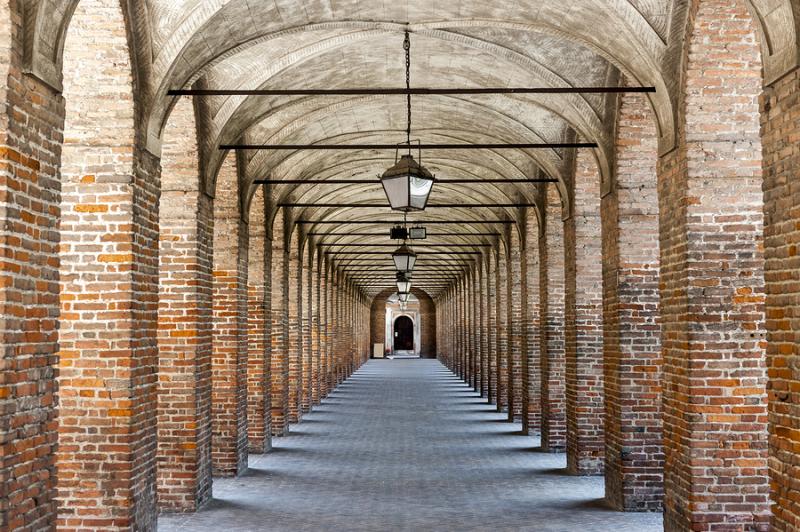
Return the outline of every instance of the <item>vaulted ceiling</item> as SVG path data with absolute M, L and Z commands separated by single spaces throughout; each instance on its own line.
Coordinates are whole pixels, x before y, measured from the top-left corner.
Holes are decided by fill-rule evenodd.
M 412 34 L 411 84 L 415 87 L 585 87 L 615 85 L 654 86 L 657 93 L 649 95 L 657 123 L 662 152 L 674 146 L 676 99 L 687 2 L 676 0 L 452 0 L 143 0 L 133 8 L 147 38 L 148 144 L 156 149 L 174 101 L 166 92 L 177 88 L 242 89 L 313 89 L 401 87 L 405 81 L 402 42 L 406 29 Z M 213 193 L 216 173 L 227 155 L 219 144 L 396 143 L 404 140 L 406 110 L 403 96 L 372 95 L 368 96 L 203 96 L 202 149 L 205 186 Z M 420 96 L 413 98 L 414 138 L 427 143 L 523 143 L 585 141 L 599 144 L 593 151 L 603 180 L 610 176 L 615 105 L 603 94 Z M 243 151 L 245 205 L 257 186 L 266 186 L 271 203 L 386 203 L 376 176 L 394 162 L 394 152 L 366 150 L 358 151 Z M 423 163 L 440 178 L 501 179 L 555 177 L 562 196 L 567 195 L 574 153 L 564 149 L 520 150 L 458 150 L 423 153 Z M 519 220 L 519 208 L 437 208 L 412 216 L 411 220 L 468 220 L 472 223 L 436 226 L 439 233 L 459 233 L 430 239 L 429 243 L 492 244 L 502 239 L 503 227 L 493 222 Z M 761 26 L 767 67 L 797 60 L 797 46 L 789 0 L 752 0 L 749 4 Z M 434 187 L 431 203 L 532 203 L 538 201 L 538 186 L 528 183 L 439 184 Z M 389 243 L 386 224 L 302 225 L 317 243 Z M 292 208 L 292 219 L 359 221 L 400 218 L 386 208 Z M 375 184 L 252 185 L 254 179 L 274 180 L 375 178 Z M 375 236 L 341 235 L 350 232 L 372 232 Z

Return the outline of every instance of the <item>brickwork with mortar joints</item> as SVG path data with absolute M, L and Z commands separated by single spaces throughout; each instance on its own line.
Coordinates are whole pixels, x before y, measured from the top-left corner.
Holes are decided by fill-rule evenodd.
M 800 269 L 800 186 L 800 144 L 786 140 L 800 136 L 800 70 L 795 70 L 767 89 L 761 97 L 761 116 L 763 164 L 766 307 L 769 425 L 769 464 L 773 505 L 772 527 L 778 531 L 800 530 L 800 487 L 795 479 L 800 478 L 800 355 L 800 285 L 797 281 L 797 273 Z
M 302 316 L 302 326 L 303 370 L 301 401 L 302 412 L 310 412 L 312 403 L 313 385 L 313 365 L 312 338 L 312 311 L 313 289 L 312 279 L 313 255 L 309 242 L 306 242 L 301 258 L 303 265 L 301 280 L 303 287 L 301 296 Z
M 55 524 L 63 529 L 154 528 L 156 513 L 158 330 L 160 161 L 141 146 L 134 101 L 139 95 L 133 77 L 126 22 L 118 3 L 90 0 L 79 4 L 65 44 L 64 110 L 61 99 L 45 92 L 35 81 L 19 79 L 19 67 L 12 62 L 4 94 L 13 108 L 2 139 L 11 145 L 2 150 L 4 179 L 3 232 L 4 270 L 13 276 L 3 279 L 3 344 L 10 359 L 3 358 L 3 382 L 21 383 L 12 390 L 21 409 L 9 419 L 1 438 L 13 440 L 13 446 L 3 446 L 3 491 L 2 504 L 9 513 L 3 525 L 13 529 L 50 529 Z M 58 228 L 58 161 L 61 123 L 64 127 L 61 161 L 61 220 Z M 55 345 L 56 294 L 60 287 L 59 358 L 53 357 Z M 57 471 L 58 517 L 52 515 L 52 479 Z M 28 342 L 22 342 L 10 331 L 24 331 Z M 15 405 L 4 403 L 3 413 L 17 411 Z M 58 399 L 52 383 L 58 369 Z M 56 429 L 59 437 L 57 452 L 53 445 Z M 82 70 L 97 71 L 91 76 L 81 75 Z M 58 406 L 57 421 L 51 408 Z M 56 471 L 51 467 L 55 451 Z
M 488 398 L 489 394 L 489 383 L 491 344 L 489 318 L 489 303 L 488 290 L 489 282 L 488 263 L 485 255 L 480 262 L 479 289 L 478 289 L 481 318 L 480 330 L 481 354 L 480 360 L 481 376 L 479 389 L 482 397 Z
M 661 333 L 659 313 L 659 259 L 657 183 L 656 172 L 657 144 L 655 124 L 644 97 L 633 95 L 621 96 L 616 129 L 616 165 L 613 185 L 601 204 L 603 275 L 603 341 L 605 404 L 605 470 L 606 500 L 616 509 L 630 511 L 659 511 L 663 499 L 663 448 L 661 402 Z
M 562 206 L 560 196 L 555 186 L 547 186 L 545 197 L 546 201 L 544 231 L 539 240 L 540 292 L 540 335 L 542 411 L 541 442 L 543 450 L 549 452 L 564 452 L 566 445 L 565 352 L 564 347 L 564 225 L 562 219 Z
M 602 254 L 600 207 L 600 175 L 594 156 L 589 151 L 580 151 L 577 156 L 570 217 L 564 221 L 565 257 L 565 337 L 567 436 L 567 469 L 574 475 L 598 475 L 603 473 L 605 444 L 603 428 L 604 395 L 603 372 Z
M 311 295 L 310 309 L 311 321 L 311 341 L 312 363 L 312 393 L 311 397 L 312 405 L 317 405 L 320 403 L 321 391 L 322 348 L 321 343 L 322 341 L 320 311 L 320 299 L 321 283 L 319 267 L 319 252 L 311 253 L 310 264 L 311 277 L 309 291 Z
M 511 230 L 510 252 L 507 267 L 509 330 L 509 352 L 508 361 L 509 373 L 508 400 L 510 421 L 520 421 L 522 417 L 522 377 L 523 369 L 522 354 L 526 349 L 527 328 L 524 326 L 526 322 L 525 296 L 526 284 L 523 280 L 525 273 L 522 267 L 522 252 L 519 234 L 516 227 Z
M 289 367 L 288 388 L 289 402 L 288 417 L 289 423 L 296 423 L 300 421 L 302 413 L 301 408 L 302 395 L 303 371 L 302 318 L 302 276 L 303 266 L 300 255 L 299 230 L 296 226 L 292 226 L 288 252 L 289 258 L 289 276 L 286 288 L 286 305 L 288 329 L 288 345 Z
M 288 372 L 289 368 L 288 347 L 288 329 L 286 305 L 286 288 L 288 281 L 288 255 L 285 245 L 285 210 L 280 208 L 273 223 L 271 286 L 271 344 L 270 377 L 271 397 L 270 404 L 272 436 L 282 436 L 287 434 L 289 429 L 288 414 Z
M 190 98 L 182 98 L 173 110 L 165 132 L 162 156 L 162 190 L 159 209 L 160 228 L 159 235 L 158 386 L 157 427 L 157 498 L 160 511 L 194 512 L 211 498 L 211 385 L 213 230 L 213 200 L 201 190 L 193 105 Z
M 540 288 L 539 241 L 539 224 L 533 208 L 528 208 L 525 215 L 525 238 L 526 242 L 523 259 L 525 263 L 526 309 L 526 349 L 524 355 L 524 368 L 522 378 L 522 417 L 523 433 L 531 435 L 538 434 L 541 428 L 541 363 L 540 340 L 540 301 L 539 292 Z
M 499 347 L 499 335 L 497 317 L 497 284 L 496 280 L 497 276 L 497 255 L 495 251 L 491 251 L 488 255 L 487 260 L 488 272 L 487 279 L 488 327 L 490 332 L 489 339 L 489 345 L 488 362 L 489 366 L 488 381 L 488 392 L 487 399 L 490 404 L 496 404 L 497 398 L 498 375 L 497 354 Z
M 217 178 L 217 196 L 214 202 L 214 239 L 212 369 L 212 467 L 215 476 L 236 476 L 246 471 L 248 448 L 247 425 L 248 285 L 248 273 L 249 229 L 239 210 L 237 169 L 232 153 L 226 161 Z
M 270 306 L 271 300 L 271 262 L 272 247 L 267 239 L 266 224 L 267 207 L 262 186 L 256 192 L 251 202 L 249 218 L 248 315 L 248 348 L 247 371 L 248 431 L 249 453 L 265 453 L 270 447 L 270 390 L 268 384 L 270 380 L 271 326 Z
M 764 298 L 763 209 L 759 98 L 763 84 L 757 25 L 744 1 L 701 0 L 692 3 L 687 28 L 678 148 L 660 158 L 658 165 L 658 193 L 659 197 L 665 463 L 664 470 L 664 512 L 666 530 L 689 529 L 703 531 L 737 528 L 766 531 L 769 526 L 769 490 Z
M 507 259 L 505 249 L 500 248 L 495 256 L 497 265 L 495 273 L 496 319 L 497 342 L 496 361 L 497 374 L 496 385 L 496 404 L 498 411 L 505 412 L 508 406 L 508 359 L 507 355 L 509 351 L 508 320 L 508 308 Z

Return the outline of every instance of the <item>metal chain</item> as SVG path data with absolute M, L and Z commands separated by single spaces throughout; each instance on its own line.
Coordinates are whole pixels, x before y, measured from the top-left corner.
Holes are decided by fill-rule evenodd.
M 406 56 L 406 88 L 410 91 L 411 86 L 410 79 L 410 70 L 411 64 L 410 49 L 411 47 L 409 31 L 405 31 L 405 38 L 403 46 Z M 410 152 L 411 146 L 411 128 L 412 116 L 411 95 L 409 91 L 407 95 L 407 142 Z

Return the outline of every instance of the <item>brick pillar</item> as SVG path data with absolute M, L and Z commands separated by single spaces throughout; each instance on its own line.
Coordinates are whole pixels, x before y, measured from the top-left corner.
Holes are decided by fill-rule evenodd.
M 577 157 L 570 218 L 564 222 L 565 257 L 565 333 L 567 437 L 567 471 L 579 475 L 597 475 L 603 473 L 605 444 L 603 428 L 604 395 L 603 390 L 602 271 L 602 253 L 600 207 L 600 174 L 591 151 L 580 150 Z
M 312 355 L 312 404 L 316 405 L 319 404 L 322 396 L 321 376 L 322 364 L 322 345 L 321 304 L 320 300 L 321 290 L 321 280 L 320 271 L 321 253 L 311 253 L 311 262 L 310 266 L 311 274 L 311 286 L 308 288 L 311 295 L 311 325 L 312 329 L 311 336 L 312 343 L 311 347 Z
M 626 95 L 621 97 L 617 126 L 615 181 L 601 201 L 603 276 L 604 389 L 605 395 L 605 474 L 606 498 L 613 507 L 626 511 L 659 510 L 663 498 L 663 456 L 661 402 L 661 353 L 659 303 L 658 205 L 655 168 L 657 143 L 655 126 L 646 99 L 640 96 Z
M 506 254 L 504 250 L 498 249 L 495 256 L 497 266 L 495 280 L 497 343 L 496 356 L 497 360 L 496 403 L 498 412 L 507 412 L 508 388 L 508 359 L 509 345 L 508 300 Z M 509 245 L 506 240 L 505 246 Z
M 497 363 L 498 359 L 497 354 L 499 350 L 499 338 L 498 317 L 497 310 L 498 306 L 497 293 L 497 253 L 495 248 L 487 256 L 487 267 L 488 271 L 487 282 L 488 288 L 487 292 L 488 304 L 488 327 L 490 332 L 489 341 L 489 361 L 488 402 L 496 404 L 498 395 L 497 391 L 499 372 Z
M 522 354 L 527 348 L 526 336 L 527 330 L 525 326 L 527 317 L 526 300 L 526 280 L 523 268 L 521 242 L 517 228 L 512 228 L 511 232 L 509 260 L 507 262 L 507 276 L 509 327 L 509 384 L 508 389 L 509 421 L 520 421 L 522 417 L 522 395 L 523 365 Z
M 541 443 L 542 449 L 549 452 L 564 452 L 566 445 L 566 423 L 564 323 L 564 225 L 562 219 L 561 198 L 555 185 L 546 188 L 544 232 L 539 237 L 540 293 L 540 343 L 541 365 L 541 408 L 542 412 Z
M 465 278 L 465 292 L 466 314 L 466 327 L 468 346 L 468 369 L 467 384 L 475 389 L 477 351 L 476 346 L 477 332 L 476 328 L 474 300 L 475 293 L 474 288 L 474 284 L 475 270 L 470 270 Z
M 217 179 L 217 193 L 214 204 L 213 340 L 212 353 L 212 465 L 214 474 L 218 476 L 236 476 L 247 470 L 247 405 L 248 301 L 247 297 L 248 277 L 248 224 L 242 220 L 238 198 L 238 183 L 236 167 L 232 154 L 221 169 Z
M 57 527 L 91 530 L 124 529 L 154 530 L 156 521 L 157 410 L 160 162 L 137 142 L 144 136 L 136 132 L 132 73 L 124 19 L 118 3 L 88 0 L 78 4 L 65 46 L 64 93 L 67 101 L 62 158 L 62 206 L 60 254 L 61 312 L 59 333 L 58 450 L 57 457 L 59 501 Z M 49 410 L 52 399 L 52 353 L 56 257 L 54 251 L 57 185 L 53 180 L 57 161 L 42 154 L 59 152 L 56 145 L 44 145 L 59 119 L 60 102 L 39 89 L 35 79 L 14 79 L 19 70 L 7 71 L 11 103 L 9 128 L 24 127 L 29 131 L 4 133 L 2 198 L 9 205 L 3 211 L 3 267 L 13 284 L 3 284 L 3 327 L 24 333 L 3 332 L 3 380 L 19 383 L 9 390 L 21 410 L 4 419 L 16 424 L 3 430 L 3 465 L 12 465 L 9 479 L 2 479 L 3 490 L 14 494 L 7 524 L 37 521 L 36 529 L 52 529 L 54 523 L 40 520 L 49 504 L 46 478 L 54 473 L 47 455 L 56 426 Z M 35 489 L 44 489 L 40 509 L 34 509 Z M 17 108 L 15 90 L 26 90 Z M 15 438 L 14 448 L 6 447 L 6 438 Z M 4 418 L 12 411 L 9 404 L 3 404 Z
M 267 240 L 266 227 L 267 206 L 265 200 L 263 187 L 259 187 L 252 200 L 249 218 L 248 313 L 247 406 L 249 451 L 253 453 L 263 453 L 270 449 L 270 387 L 271 319 L 269 309 L 271 298 L 271 259 L 272 249 Z
M 792 140 L 800 130 L 796 117 L 800 115 L 800 70 L 796 70 L 775 83 L 761 96 L 764 187 L 764 212 L 767 354 L 769 373 L 769 448 L 773 506 L 772 527 L 777 531 L 800 530 L 800 488 L 796 480 L 800 474 L 800 455 L 797 451 L 800 440 L 800 320 L 800 284 L 794 281 L 800 268 L 798 245 L 800 241 L 800 188 L 796 187 L 800 179 L 800 151 Z
M 490 362 L 489 361 L 491 354 L 491 340 L 490 335 L 492 332 L 489 322 L 489 267 L 488 260 L 489 254 L 481 257 L 480 264 L 479 286 L 478 290 L 481 320 L 480 327 L 480 372 L 481 376 L 480 383 L 480 392 L 482 397 L 489 397 Z
M 302 319 L 302 275 L 303 265 L 300 258 L 299 229 L 290 227 L 289 258 L 289 275 L 285 298 L 288 328 L 288 352 L 289 362 L 288 395 L 289 404 L 288 413 L 288 419 L 290 423 L 298 423 L 301 418 L 302 384 L 303 374 Z
M 288 281 L 288 254 L 286 248 L 286 222 L 284 209 L 280 209 L 277 214 L 273 223 L 273 238 L 271 242 L 273 267 L 271 274 L 271 348 L 270 373 L 271 396 L 270 404 L 272 436 L 282 436 L 288 434 L 288 371 L 289 367 L 288 356 L 288 337 L 287 304 L 286 294 Z
M 525 216 L 525 236 L 526 242 L 524 255 L 526 284 L 526 326 L 527 332 L 526 349 L 523 355 L 527 360 L 527 367 L 523 374 L 523 410 L 522 414 L 523 434 L 529 434 L 538 433 L 541 428 L 541 363 L 542 357 L 540 349 L 540 275 L 539 252 L 539 225 L 535 211 L 531 208 L 527 208 Z
M 0 265 L 0 354 L 3 376 L 0 383 L 0 456 L 0 527 L 12 530 L 43 530 L 51 527 L 56 515 L 56 495 L 55 454 L 58 436 L 56 417 L 56 375 L 58 343 L 59 289 L 58 277 L 59 163 L 61 151 L 64 98 L 34 77 L 23 75 L 21 65 L 24 34 L 20 22 L 25 4 L 8 2 L 2 10 L 0 46 L 4 51 L 2 58 L 2 144 L 0 148 L 0 248 L 3 256 Z M 24 116 L 25 120 L 15 120 L 12 116 Z
M 768 529 L 769 514 L 766 373 L 764 334 L 763 224 L 761 154 L 758 99 L 762 82 L 757 22 L 752 19 L 745 1 L 704 0 L 696 2 L 697 10 L 688 44 L 684 130 L 677 149 L 661 158 L 658 165 L 661 259 L 661 295 L 664 408 L 664 522 L 666 530 Z
M 164 511 L 195 511 L 211 498 L 211 352 L 212 338 L 213 200 L 201 190 L 193 106 L 190 98 L 182 98 L 172 111 L 164 135 L 163 154 L 162 191 L 160 206 L 158 345 L 159 354 L 157 483 L 159 508 Z
M 301 277 L 303 287 L 301 295 L 302 317 L 302 337 L 303 363 L 301 405 L 303 412 L 310 412 L 312 403 L 313 387 L 313 365 L 312 342 L 312 304 L 313 296 L 312 283 L 313 253 L 311 249 L 310 242 L 306 242 L 304 253 L 300 255 L 304 265 Z
M 321 362 L 320 395 L 322 399 L 326 398 L 330 390 L 330 376 L 332 368 L 330 358 L 332 339 L 330 333 L 331 326 L 330 303 L 329 269 L 327 262 L 320 252 L 319 257 L 320 279 L 320 311 L 321 353 Z

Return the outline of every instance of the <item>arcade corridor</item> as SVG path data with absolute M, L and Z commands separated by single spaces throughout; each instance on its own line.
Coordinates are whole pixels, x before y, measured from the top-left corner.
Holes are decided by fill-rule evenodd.
M 238 478 L 214 480 L 214 501 L 195 514 L 162 516 L 159 520 L 159 532 L 219 532 L 223 530 L 346 530 L 350 531 L 497 530 L 650 532 L 663 529 L 661 514 L 613 512 L 603 504 L 603 477 L 578 477 L 565 474 L 565 455 L 539 452 L 536 439 L 519 435 L 520 425 L 507 420 L 436 360 L 375 360 L 367 363 L 291 430 L 289 437 L 276 439 L 273 452 L 250 457 L 250 470 Z

